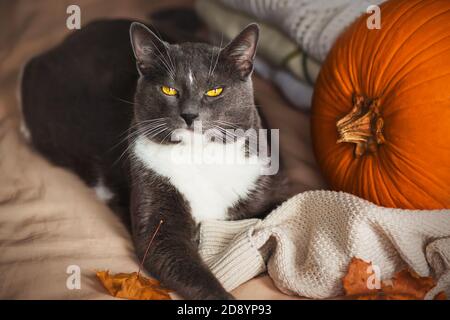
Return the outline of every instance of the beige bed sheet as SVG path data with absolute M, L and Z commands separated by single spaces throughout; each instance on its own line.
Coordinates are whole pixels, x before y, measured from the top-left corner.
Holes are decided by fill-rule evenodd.
M 129 234 L 116 216 L 74 175 L 66 170 L 53 166 L 33 151 L 19 133 L 20 113 L 16 92 L 21 66 L 33 55 L 43 51 L 59 42 L 69 32 L 65 27 L 65 9 L 70 4 L 80 4 L 83 23 L 99 17 L 124 17 L 144 20 L 151 10 L 174 5 L 192 5 L 192 0 L 151 1 L 145 0 L 123 1 L 113 0 L 54 1 L 50 0 L 32 1 L 0 1 L 0 299 L 111 299 L 95 277 L 95 270 L 108 269 L 114 272 L 132 272 L 137 270 L 138 266 Z M 289 107 L 269 83 L 256 79 L 255 89 L 263 112 L 271 127 L 280 128 L 282 156 L 296 192 L 322 188 L 324 185 L 314 163 L 310 145 L 308 116 Z M 233 293 L 240 299 L 292 299 L 277 290 L 267 276 L 261 276 L 237 288 Z M 81 273 L 81 289 L 69 289 L 66 284 L 70 275 L 66 272 L 71 265 L 79 266 Z

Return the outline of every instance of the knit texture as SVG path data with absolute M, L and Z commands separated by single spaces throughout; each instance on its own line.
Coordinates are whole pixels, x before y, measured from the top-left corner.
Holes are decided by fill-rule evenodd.
M 379 207 L 367 201 L 347 193 L 328 191 L 309 191 L 298 195 L 288 200 L 263 220 L 255 219 L 236 221 L 205 221 L 200 226 L 200 253 L 207 264 L 227 290 L 231 290 L 261 273 L 267 271 L 277 287 L 286 294 L 315 298 L 328 298 L 344 294 L 341 281 L 353 256 L 371 262 L 380 268 L 381 279 L 390 279 L 394 273 L 407 267 L 422 276 L 432 276 L 438 281 L 436 287 L 426 296 L 431 299 L 437 292 L 444 291 L 450 296 L 450 210 L 408 210 Z
M 221 0 L 221 2 L 239 11 L 242 11 L 258 19 L 272 24 L 278 27 L 293 39 L 301 47 L 299 48 L 318 61 L 323 62 L 326 56 L 339 34 L 357 18 L 366 11 L 369 6 L 380 4 L 386 0 L 271 0 Z

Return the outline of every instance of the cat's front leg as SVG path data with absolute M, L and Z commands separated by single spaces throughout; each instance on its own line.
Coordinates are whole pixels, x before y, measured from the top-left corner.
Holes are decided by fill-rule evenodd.
M 163 222 L 149 248 L 144 265 L 147 271 L 161 282 L 163 286 L 173 290 L 186 299 L 230 299 L 234 298 L 222 286 L 202 260 L 197 250 L 197 246 L 194 241 L 195 233 L 195 224 L 190 214 L 188 205 L 178 191 L 162 178 L 148 175 L 137 177 L 132 190 L 131 203 L 133 238 L 138 255 L 141 260 L 144 256 L 150 240 L 162 219 Z

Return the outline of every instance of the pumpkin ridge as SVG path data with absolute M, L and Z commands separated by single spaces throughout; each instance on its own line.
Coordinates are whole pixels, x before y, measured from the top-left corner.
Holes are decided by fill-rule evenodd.
M 367 73 L 368 78 L 372 80 L 374 64 L 373 61 L 375 61 L 375 57 L 379 56 L 379 51 L 382 46 L 383 48 L 384 41 L 387 36 L 391 34 L 391 29 L 394 28 L 403 15 L 403 12 L 402 14 L 398 14 L 395 20 L 393 21 L 389 21 L 391 24 L 387 30 L 386 29 L 383 35 L 381 40 L 379 38 L 376 49 L 372 51 L 372 55 L 370 57 L 370 61 L 372 61 L 370 68 Z M 383 11 L 390 5 L 394 6 L 392 2 L 388 2 L 383 6 L 382 4 L 381 9 L 381 15 L 384 16 L 384 20 L 385 20 L 389 17 L 385 17 Z M 412 10 L 412 9 L 420 4 L 420 1 L 418 1 L 411 6 L 404 9 L 404 11 Z M 390 9 L 392 10 L 394 17 L 397 12 L 398 11 L 392 8 Z M 397 2 L 398 6 L 402 8 L 402 4 L 399 2 Z
M 447 187 L 442 185 L 437 181 L 434 180 L 424 168 L 426 166 L 420 166 L 416 164 L 406 155 L 402 155 L 401 153 L 401 149 L 397 146 L 393 144 L 390 146 L 395 148 L 393 149 L 399 149 L 392 152 L 400 155 L 396 156 L 396 158 L 400 161 L 401 161 L 413 171 L 419 172 L 420 171 L 423 177 L 427 179 L 428 181 L 438 185 L 440 189 L 445 190 L 443 191 L 447 190 Z M 421 162 L 427 164 L 421 159 L 415 159 L 416 162 L 420 160 Z M 423 190 L 424 186 L 420 186 L 416 184 L 416 186 L 420 187 L 420 190 Z M 439 199 L 435 199 L 435 201 L 440 203 Z M 430 196 L 434 198 L 433 196 L 426 193 L 428 197 L 429 196 Z
M 400 44 L 396 44 L 396 46 L 394 49 L 390 48 L 389 50 L 395 50 L 390 56 L 389 62 L 383 61 L 383 67 L 378 71 L 379 75 L 374 81 L 374 83 L 379 83 L 384 77 L 387 70 L 391 70 L 390 67 L 392 61 L 398 53 L 399 50 L 402 49 L 405 44 L 411 37 L 427 23 L 442 14 L 447 13 L 447 9 L 443 12 L 441 12 L 430 18 L 421 23 L 417 23 L 418 26 L 411 32 L 409 34 Z M 393 24 L 400 23 L 398 24 L 405 23 L 400 19 L 409 20 L 410 16 L 414 16 L 415 12 L 419 11 L 425 7 L 430 4 L 424 4 L 423 1 L 418 1 L 414 6 L 409 9 L 405 10 L 406 11 L 410 10 L 412 12 L 407 12 L 406 16 L 403 13 L 399 15 L 399 17 Z M 378 43 L 380 44 L 384 43 L 386 36 L 390 35 L 390 31 L 385 33 L 385 37 Z M 422 4 L 424 5 L 417 8 L 416 5 Z M 379 51 L 378 49 L 376 57 L 380 56 L 379 55 Z
M 414 206 L 412 203 L 400 190 L 402 190 L 401 186 L 399 186 L 399 182 L 397 180 L 399 179 L 397 179 L 392 176 L 393 172 L 394 172 L 404 177 L 403 173 L 399 169 L 395 163 L 395 161 L 388 161 L 388 159 L 386 159 L 385 168 L 387 168 L 385 171 L 385 176 L 386 174 L 391 184 L 395 187 L 394 190 L 396 191 L 397 197 L 399 196 L 403 199 L 403 203 L 405 203 L 407 208 L 414 208 Z M 414 181 L 412 184 L 415 185 Z M 392 169 L 394 167 L 396 170 Z M 400 159 L 402 158 L 397 158 Z
M 353 182 L 353 180 L 348 178 L 355 170 L 353 167 L 356 164 L 345 166 L 345 164 L 342 160 L 339 164 L 340 167 L 344 167 L 345 170 L 341 179 L 344 182 L 340 182 L 342 183 L 342 187 L 338 189 L 345 191 L 350 190 L 351 191 L 353 186 L 349 186 L 349 184 Z
M 446 35 L 446 36 L 433 43 L 422 50 L 418 52 L 409 59 L 401 68 L 401 69 L 396 72 L 395 71 L 394 77 L 392 77 L 386 85 L 385 88 L 380 96 L 385 96 L 386 92 L 390 92 L 395 91 L 394 89 L 398 84 L 400 81 L 404 80 L 407 75 L 413 70 L 422 64 L 428 62 L 429 59 L 432 59 L 439 55 L 444 53 L 450 50 L 450 46 L 442 51 L 429 57 L 423 60 L 418 64 L 412 66 L 411 69 L 406 71 L 405 74 L 400 77 L 392 87 L 390 87 L 392 83 L 398 74 L 400 74 L 404 69 L 405 68 L 410 65 L 411 61 L 418 57 L 421 54 L 428 50 L 435 45 L 439 44 L 439 42 L 444 40 L 448 38 L 450 38 L 450 35 Z
M 360 168 L 360 173 L 361 171 L 359 184 L 363 186 L 367 184 L 368 187 L 372 189 L 372 192 L 368 192 L 367 194 L 373 194 L 375 199 L 376 203 L 380 203 L 379 195 L 378 194 L 377 190 L 379 183 L 377 183 L 377 181 L 375 177 L 375 171 L 376 163 L 378 162 L 371 161 L 371 162 L 367 164 L 368 168 L 367 171 L 370 173 L 368 183 L 364 183 L 366 182 L 362 179 L 364 171 L 364 168 Z
M 418 193 L 419 193 L 424 197 L 430 197 L 435 201 L 441 205 L 443 204 L 437 199 L 435 199 L 433 195 L 428 193 L 424 190 L 424 186 L 418 184 L 417 181 L 411 179 L 408 175 L 404 174 L 402 170 L 395 164 L 395 161 L 391 161 L 387 163 L 390 166 L 394 165 L 396 170 L 387 170 L 387 172 L 398 172 L 396 173 L 403 177 L 403 181 L 407 182 L 412 185 L 413 185 L 417 188 L 413 189 Z M 398 160 L 404 163 L 404 165 L 408 166 L 410 167 L 412 171 L 420 171 L 413 169 L 411 163 L 405 162 L 405 157 L 397 157 Z M 407 202 L 411 204 L 410 208 L 412 209 L 416 207 L 412 204 L 410 200 L 405 197 L 404 198 Z M 398 187 L 397 183 L 393 183 L 396 185 L 397 190 L 402 190 Z M 420 170 L 422 174 L 426 171 L 424 170 Z M 422 175 L 422 177 L 427 177 L 423 175 Z
M 388 157 L 389 157 L 386 151 L 387 150 L 381 150 L 379 155 L 378 158 L 377 164 L 376 166 L 378 179 L 375 181 L 379 181 L 378 185 L 382 185 L 384 188 L 384 193 L 382 190 L 382 195 L 390 200 L 390 203 L 393 204 L 395 203 L 394 198 L 393 200 L 391 193 L 390 195 L 389 189 L 386 183 L 386 179 L 383 173 L 382 169 L 386 167 L 384 163 L 385 159 L 387 161 Z M 381 192 L 377 192 L 377 197 L 379 200 L 378 204 L 382 204 L 383 203 L 382 198 L 380 202 L 380 198 L 378 194 Z
M 380 73 L 378 79 L 383 79 L 384 76 L 386 72 L 386 70 L 390 70 L 389 66 L 390 66 L 392 61 L 396 56 L 401 49 L 404 48 L 405 43 L 419 30 L 424 27 L 427 23 L 431 21 L 437 17 L 442 14 L 446 14 L 450 9 L 445 10 L 445 11 L 430 17 L 425 21 L 420 23 L 421 24 L 417 23 L 418 26 L 412 31 L 410 33 L 406 38 L 407 39 L 402 39 L 402 42 L 396 46 L 395 51 L 392 53 L 389 61 L 382 63 L 386 66 Z M 409 14 L 411 15 L 414 13 L 412 12 Z M 407 18 L 402 16 L 402 18 Z M 379 81 L 374 81 L 377 82 Z
M 396 95 L 396 97 L 398 97 L 412 89 L 413 89 L 418 86 L 422 85 L 425 83 L 447 77 L 448 76 L 450 76 L 450 72 L 447 72 L 443 74 L 436 77 L 426 79 L 411 86 L 406 88 L 400 92 L 392 92 L 391 94 L 395 93 Z
M 338 79 L 339 77 L 339 81 L 343 82 L 341 83 L 345 85 L 346 83 L 342 77 L 343 76 L 339 73 L 341 72 L 335 72 L 334 74 Z M 353 88 L 346 87 L 346 88 L 348 92 L 352 92 L 353 90 Z M 353 83 L 349 83 L 352 85 L 353 85 Z M 347 70 L 346 70 L 347 72 L 349 71 Z
M 380 80 L 384 77 L 385 73 L 392 61 L 398 53 L 400 49 L 402 49 L 405 45 L 415 34 L 417 32 L 425 28 L 425 27 L 429 22 L 433 22 L 433 19 L 435 19 L 440 16 L 443 15 L 447 14 L 450 10 L 450 9 L 445 9 L 445 10 L 436 14 L 435 15 L 428 18 L 424 21 L 419 21 L 421 22 L 416 24 L 419 25 L 411 32 L 409 34 L 406 38 L 402 40 L 401 44 L 396 46 L 394 53 L 392 54 L 390 59 L 389 62 L 383 64 L 386 66 L 383 70 L 383 71 L 379 77 Z M 410 15 L 413 15 L 413 12 L 411 12 Z M 420 51 L 422 52 L 425 50 L 423 49 Z M 411 59 L 407 60 L 411 62 Z
M 395 158 L 399 161 L 403 162 L 405 166 L 409 168 L 411 171 L 420 172 L 422 177 L 428 180 L 428 182 L 432 182 L 435 186 L 436 183 L 441 190 L 447 190 L 446 186 L 442 186 L 439 182 L 434 180 L 433 177 L 429 176 L 429 173 L 424 168 L 427 166 L 416 164 L 415 162 L 421 161 L 423 165 L 427 163 L 419 158 L 414 159 L 414 161 L 410 159 L 407 154 L 403 156 L 402 151 L 397 145 L 391 144 L 391 148 L 398 150 L 393 150 L 392 154 L 397 154 Z M 422 192 L 426 186 L 424 185 L 418 185 L 416 182 L 415 184 Z M 435 198 L 431 195 L 425 192 L 426 195 L 432 197 L 436 202 L 440 203 L 442 202 Z M 406 181 L 411 179 L 407 176 L 406 176 Z
M 379 170 L 380 180 L 384 186 L 386 190 L 389 190 L 388 184 L 392 186 L 392 176 L 388 173 L 389 174 L 384 174 L 385 171 L 388 171 L 389 167 L 388 163 L 390 162 L 388 154 L 384 157 L 379 157 L 378 161 L 379 163 L 378 168 Z M 392 192 L 387 191 L 389 192 L 383 194 L 384 201 L 376 203 L 379 205 L 381 205 L 384 203 L 388 202 L 386 198 L 391 201 L 390 202 L 391 204 L 395 204 L 396 200 L 395 202 Z M 383 171 L 380 170 L 383 169 Z

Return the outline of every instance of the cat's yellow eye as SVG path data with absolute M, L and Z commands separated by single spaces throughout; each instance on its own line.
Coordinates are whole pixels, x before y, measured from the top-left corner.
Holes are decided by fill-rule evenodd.
M 161 89 L 161 91 L 165 94 L 169 96 L 175 96 L 178 92 L 177 90 L 171 87 L 166 86 L 162 86 Z
M 216 97 L 220 95 L 222 93 L 223 89 L 224 88 L 218 87 L 213 89 L 212 89 L 206 92 L 205 95 L 211 97 Z

